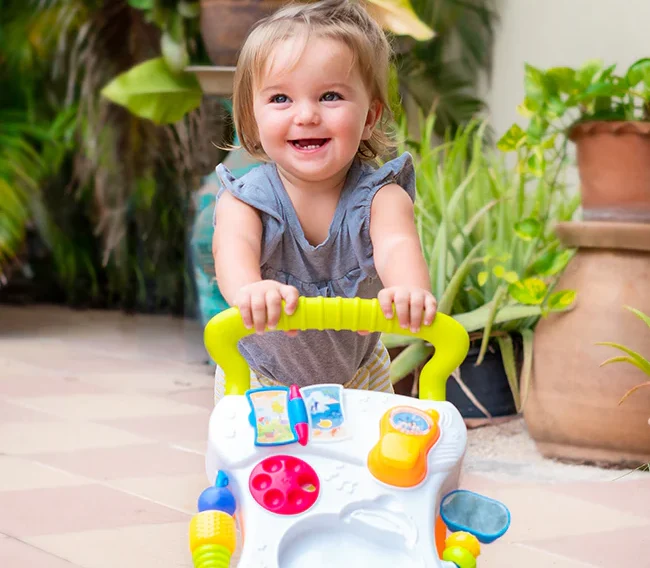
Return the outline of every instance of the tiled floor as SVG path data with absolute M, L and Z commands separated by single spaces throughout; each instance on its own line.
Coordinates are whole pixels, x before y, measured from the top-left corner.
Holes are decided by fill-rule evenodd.
M 200 328 L 193 322 L 153 317 L 130 317 L 113 313 L 75 312 L 53 308 L 21 308 L 0 306 L 0 568 L 182 568 L 192 566 L 187 547 L 188 523 L 198 496 L 206 484 L 203 455 L 212 396 L 210 371 L 204 363 Z M 474 461 L 470 445 L 463 486 L 504 501 L 512 511 L 512 529 L 499 541 L 483 548 L 478 568 L 623 568 L 650 568 L 650 477 L 630 476 L 620 480 L 588 481 L 562 480 L 551 482 L 531 481 L 532 477 L 506 478 L 483 473 Z

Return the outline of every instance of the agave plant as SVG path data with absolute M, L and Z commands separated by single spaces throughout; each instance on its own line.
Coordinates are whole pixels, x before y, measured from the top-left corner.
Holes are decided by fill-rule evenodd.
M 400 150 L 410 149 L 414 156 L 417 180 L 416 221 L 439 311 L 457 319 L 480 345 L 477 364 L 481 363 L 491 340 L 498 342 L 517 409 L 523 407 L 519 388 L 527 389 L 532 363 L 532 335 L 537 320 L 549 312 L 570 309 L 576 294 L 570 290 L 554 291 L 556 281 L 573 253 L 563 249 L 553 231 L 554 222 L 572 219 L 579 202 L 577 197 L 569 197 L 559 177 L 562 165 L 547 178 L 541 178 L 534 187 L 526 187 L 527 178 L 507 166 L 502 156 L 484 144 L 485 122 L 473 121 L 437 146 L 433 145 L 434 117 L 428 117 L 422 124 L 422 139 L 416 143 L 405 143 Z M 392 362 L 392 380 L 396 382 L 422 365 L 434 349 L 423 342 L 388 336 L 384 338 L 389 347 L 406 347 Z M 524 349 L 522 375 L 518 378 L 512 336 L 515 332 L 522 336 Z
M 625 355 L 614 356 L 601 363 L 601 367 L 613 363 L 627 363 L 633 365 L 646 374 L 649 380 L 634 387 L 626 392 L 619 402 L 620 405 L 631 395 L 635 392 L 643 388 L 650 388 L 650 361 L 639 353 L 621 344 L 612 342 L 600 342 L 596 344 L 616 348 Z M 650 317 L 639 310 L 629 306 L 623 306 L 629 311 L 635 315 L 645 323 L 650 329 Z

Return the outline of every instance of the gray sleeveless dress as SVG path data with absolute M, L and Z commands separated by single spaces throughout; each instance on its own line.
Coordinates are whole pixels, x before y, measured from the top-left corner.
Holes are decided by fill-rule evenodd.
M 415 200 L 415 174 L 411 154 L 406 153 L 376 169 L 357 158 L 349 171 L 326 240 L 314 247 L 306 239 L 294 208 L 273 163 L 260 165 L 237 180 L 222 163 L 215 170 L 222 184 L 216 199 L 225 191 L 258 210 L 263 224 L 261 259 L 261 272 L 263 279 L 271 279 L 296 287 L 302 296 L 346 297 L 375 298 L 383 286 L 375 269 L 369 227 L 371 202 L 377 191 L 387 184 L 396 183 L 405 189 L 411 199 Z M 353 332 L 327 330 L 323 331 L 309 330 L 292 337 L 280 332 L 248 336 L 240 341 L 239 349 L 251 368 L 262 375 L 284 384 L 306 385 L 324 383 L 346 384 L 370 357 L 380 337 L 379 332 L 363 336 Z

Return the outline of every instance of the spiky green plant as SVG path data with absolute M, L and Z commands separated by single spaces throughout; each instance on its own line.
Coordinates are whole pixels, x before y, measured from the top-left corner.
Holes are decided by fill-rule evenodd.
M 439 311 L 457 318 L 473 338 L 481 341 L 477 364 L 481 363 L 491 340 L 498 342 L 517 409 L 521 409 L 520 383 L 525 391 L 530 376 L 532 357 L 532 333 L 539 318 L 549 312 L 569 309 L 576 293 L 570 290 L 554 291 L 556 281 L 571 257 L 571 251 L 563 249 L 553 231 L 554 222 L 571 219 L 579 203 L 579 197 L 570 197 L 560 177 L 564 165 L 558 164 L 532 186 L 527 186 L 528 178 L 507 166 L 502 155 L 486 146 L 483 134 L 487 123 L 476 120 L 461 128 L 438 146 L 433 143 L 435 117 L 422 120 L 422 138 L 416 142 L 405 142 L 399 150 L 410 150 L 414 157 L 417 179 L 416 220 L 435 295 L 439 303 Z M 408 342 L 399 337 L 385 337 L 389 347 L 409 345 L 393 361 L 392 378 L 395 382 L 420 366 L 430 355 L 432 348 L 420 342 Z M 512 336 L 517 333 L 522 336 L 524 353 L 521 381 L 517 375 Z

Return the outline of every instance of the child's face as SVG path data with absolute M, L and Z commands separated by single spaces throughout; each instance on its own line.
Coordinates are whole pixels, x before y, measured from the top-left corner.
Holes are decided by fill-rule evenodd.
M 358 69 L 353 64 L 352 54 L 346 45 L 336 40 L 316 37 L 309 39 L 299 61 L 295 64 L 295 52 L 302 44 L 294 39 L 285 40 L 274 49 L 260 80 L 255 86 L 254 109 L 261 145 L 266 153 L 286 176 L 299 181 L 315 182 L 328 180 L 347 170 L 357 151 L 360 141 L 369 138 L 380 114 L 381 106 L 377 101 L 371 101 Z

